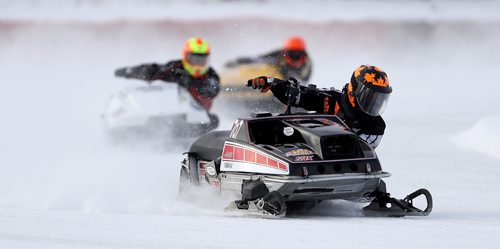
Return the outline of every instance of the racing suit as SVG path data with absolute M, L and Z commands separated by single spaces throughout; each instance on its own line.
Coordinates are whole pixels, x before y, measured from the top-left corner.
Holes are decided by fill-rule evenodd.
M 294 100 L 294 106 L 301 107 L 307 110 L 315 111 L 318 113 L 322 113 L 335 114 L 345 122 L 347 126 L 351 128 L 358 136 L 369 144 L 374 148 L 378 146 L 383 136 L 386 126 L 385 122 L 381 116 L 370 116 L 364 113 L 356 107 L 352 106 L 348 99 L 347 90 L 348 83 L 346 84 L 341 92 L 337 89 L 325 90 L 310 89 L 305 87 L 297 95 Z M 287 104 L 288 99 L 286 96 L 286 81 L 272 78 L 267 78 L 269 83 L 274 83 L 278 82 L 278 84 L 272 84 L 270 89 L 273 93 L 282 103 Z
M 150 64 L 144 64 L 137 66 L 117 69 L 114 76 L 144 80 L 150 82 L 156 80 L 160 80 L 168 82 L 176 82 L 181 86 L 186 88 L 194 99 L 198 103 L 207 111 L 209 111 L 212 105 L 214 99 L 220 90 L 219 81 L 219 77 L 215 71 L 210 67 L 206 73 L 199 78 L 195 78 L 188 74 L 188 73 L 183 67 L 181 60 L 174 60 L 176 61 L 171 61 L 163 65 L 154 63 Z

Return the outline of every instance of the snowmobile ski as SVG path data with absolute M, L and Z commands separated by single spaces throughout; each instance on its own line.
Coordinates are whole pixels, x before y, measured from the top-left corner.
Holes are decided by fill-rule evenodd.
M 393 217 L 416 216 L 427 216 L 432 210 L 433 206 L 433 202 L 432 197 L 429 191 L 425 189 L 420 189 L 410 194 L 403 199 L 398 199 L 391 197 L 388 193 L 378 192 L 374 200 L 367 206 L 363 208 L 363 212 L 368 216 L 386 216 Z M 417 197 L 422 195 L 426 198 L 427 206 L 424 210 L 419 209 L 413 205 L 413 200 Z
M 243 215 L 256 216 L 260 216 L 270 218 L 277 218 L 284 217 L 286 213 L 287 209 L 286 204 L 283 198 L 280 193 L 276 191 L 272 191 L 267 194 L 263 197 L 252 201 L 244 200 L 239 200 L 231 202 L 229 206 L 226 209 L 226 211 L 231 212 L 238 212 Z

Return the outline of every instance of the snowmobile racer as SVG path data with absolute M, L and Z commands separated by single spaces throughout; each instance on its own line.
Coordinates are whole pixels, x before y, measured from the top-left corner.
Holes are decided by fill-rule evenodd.
M 375 148 L 378 146 L 383 136 L 386 125 L 381 115 L 384 110 L 392 90 L 386 73 L 377 67 L 368 65 L 360 65 L 353 73 L 350 82 L 345 85 L 341 91 L 335 89 L 327 90 L 317 90 L 313 84 L 312 87 L 303 87 L 298 91 L 294 93 L 287 92 L 289 81 L 263 76 L 249 80 L 248 84 L 254 88 L 260 88 L 262 93 L 271 90 L 275 97 L 285 104 L 292 98 L 292 106 L 301 107 L 319 113 L 325 113 L 337 115 L 362 139 Z M 294 96 L 288 96 L 290 94 L 294 94 Z M 290 81 L 296 81 L 294 78 Z
M 265 91 L 280 86 L 284 92 L 280 100 L 288 104 L 284 114 L 274 116 L 268 112 L 254 113 L 251 118 L 238 118 L 230 131 L 218 131 L 205 134 L 193 143 L 181 166 L 180 193 L 182 197 L 191 186 L 209 187 L 220 193 L 232 192 L 240 195 L 242 199 L 231 202 L 225 210 L 243 214 L 282 216 L 292 211 L 309 210 L 317 203 L 323 200 L 341 199 L 360 202 L 371 202 L 363 208 L 364 215 L 397 217 L 408 216 L 428 216 L 433 208 L 432 196 L 427 189 L 418 189 L 401 200 L 391 197 L 382 178 L 390 177 L 390 173 L 383 171 L 375 149 L 352 130 L 336 115 L 308 113 L 291 113 L 291 107 L 300 102 L 300 97 L 304 94 L 314 94 L 329 97 L 325 92 L 314 88 L 301 86 L 296 80 L 283 81 L 265 77 L 265 83 L 260 84 L 261 78 L 248 81 L 247 86 L 260 87 Z M 378 97 L 379 91 L 361 89 L 353 92 L 353 97 L 360 100 L 353 100 L 370 114 L 380 113 L 380 106 L 365 105 L 362 96 L 369 96 L 372 101 L 385 103 L 388 95 Z M 422 195 L 427 204 L 425 208 L 415 206 L 413 200 Z M 356 86 L 357 89 L 368 86 Z
M 248 79 L 260 75 L 265 75 L 271 77 L 287 79 L 293 77 L 304 83 L 308 81 L 310 77 L 312 69 L 312 63 L 306 51 L 306 46 L 304 40 L 299 37 L 290 37 L 285 43 L 282 48 L 260 56 L 250 57 L 242 57 L 226 63 L 223 71 L 221 71 L 221 85 L 223 90 L 220 96 L 220 103 L 233 104 L 241 107 L 231 110 L 242 116 L 246 116 L 253 112 L 261 111 L 276 112 L 281 112 L 285 107 L 282 103 L 272 96 L 272 93 L 264 94 L 260 94 L 249 89 L 244 85 Z
M 208 112 L 209 112 L 212 106 L 213 100 L 218 94 L 220 89 L 219 82 L 219 76 L 212 67 L 208 64 L 210 52 L 210 47 L 206 40 L 198 37 L 192 37 L 185 42 L 183 50 L 183 55 L 181 60 L 177 60 L 171 61 L 165 64 L 144 64 L 136 66 L 117 69 L 114 76 L 127 78 L 144 80 L 150 83 L 156 80 L 161 80 L 167 82 L 175 82 L 186 89 L 200 106 Z M 214 113 L 209 115 L 215 117 Z
M 283 48 L 257 57 L 243 57 L 227 63 L 226 66 L 230 68 L 246 64 L 253 64 L 262 63 L 270 65 L 278 69 L 283 78 L 287 79 L 292 77 L 305 84 L 310 78 L 312 70 L 312 63 L 306 51 L 306 46 L 304 40 L 297 35 L 286 40 Z

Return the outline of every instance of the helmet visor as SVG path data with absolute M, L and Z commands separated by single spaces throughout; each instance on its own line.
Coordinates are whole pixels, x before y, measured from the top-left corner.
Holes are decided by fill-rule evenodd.
M 304 59 L 306 55 L 305 51 L 301 50 L 290 50 L 286 52 L 289 57 L 294 61 L 298 61 Z
M 208 54 L 201 54 L 191 53 L 187 53 L 186 58 L 186 60 L 189 64 L 194 65 L 204 66 L 205 65 L 208 63 Z
M 298 67 L 302 67 L 305 64 L 306 60 L 306 52 L 302 50 L 288 50 L 290 51 L 286 51 L 285 54 L 286 61 L 290 66 L 298 68 Z
M 361 110 L 365 113 L 372 116 L 378 116 L 382 114 L 385 109 L 387 103 L 390 95 L 390 93 L 383 93 L 370 88 L 362 84 L 360 84 L 356 90 L 354 94 L 356 97 L 357 102 Z

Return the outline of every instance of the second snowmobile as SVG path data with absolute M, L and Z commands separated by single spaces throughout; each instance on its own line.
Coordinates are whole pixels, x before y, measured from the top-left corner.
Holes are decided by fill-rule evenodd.
M 113 139 L 120 139 L 130 137 L 158 138 L 159 137 L 196 137 L 214 129 L 218 126 L 219 120 L 215 114 L 209 113 L 200 106 L 191 96 L 189 92 L 184 88 L 175 83 L 169 84 L 162 83 L 160 84 L 153 84 L 135 87 L 122 90 L 110 97 L 102 117 L 105 130 Z
M 254 75 L 266 75 L 279 78 L 282 77 L 278 69 L 271 65 L 263 63 L 256 63 L 252 64 L 245 64 L 227 68 L 221 71 L 221 91 L 218 100 L 218 105 L 226 105 L 230 102 L 233 107 L 235 103 L 241 107 L 236 111 L 240 114 L 247 116 L 251 113 L 260 111 L 281 112 L 285 107 L 281 102 L 273 97 L 271 93 L 263 94 L 252 91 L 244 84 L 248 78 Z

